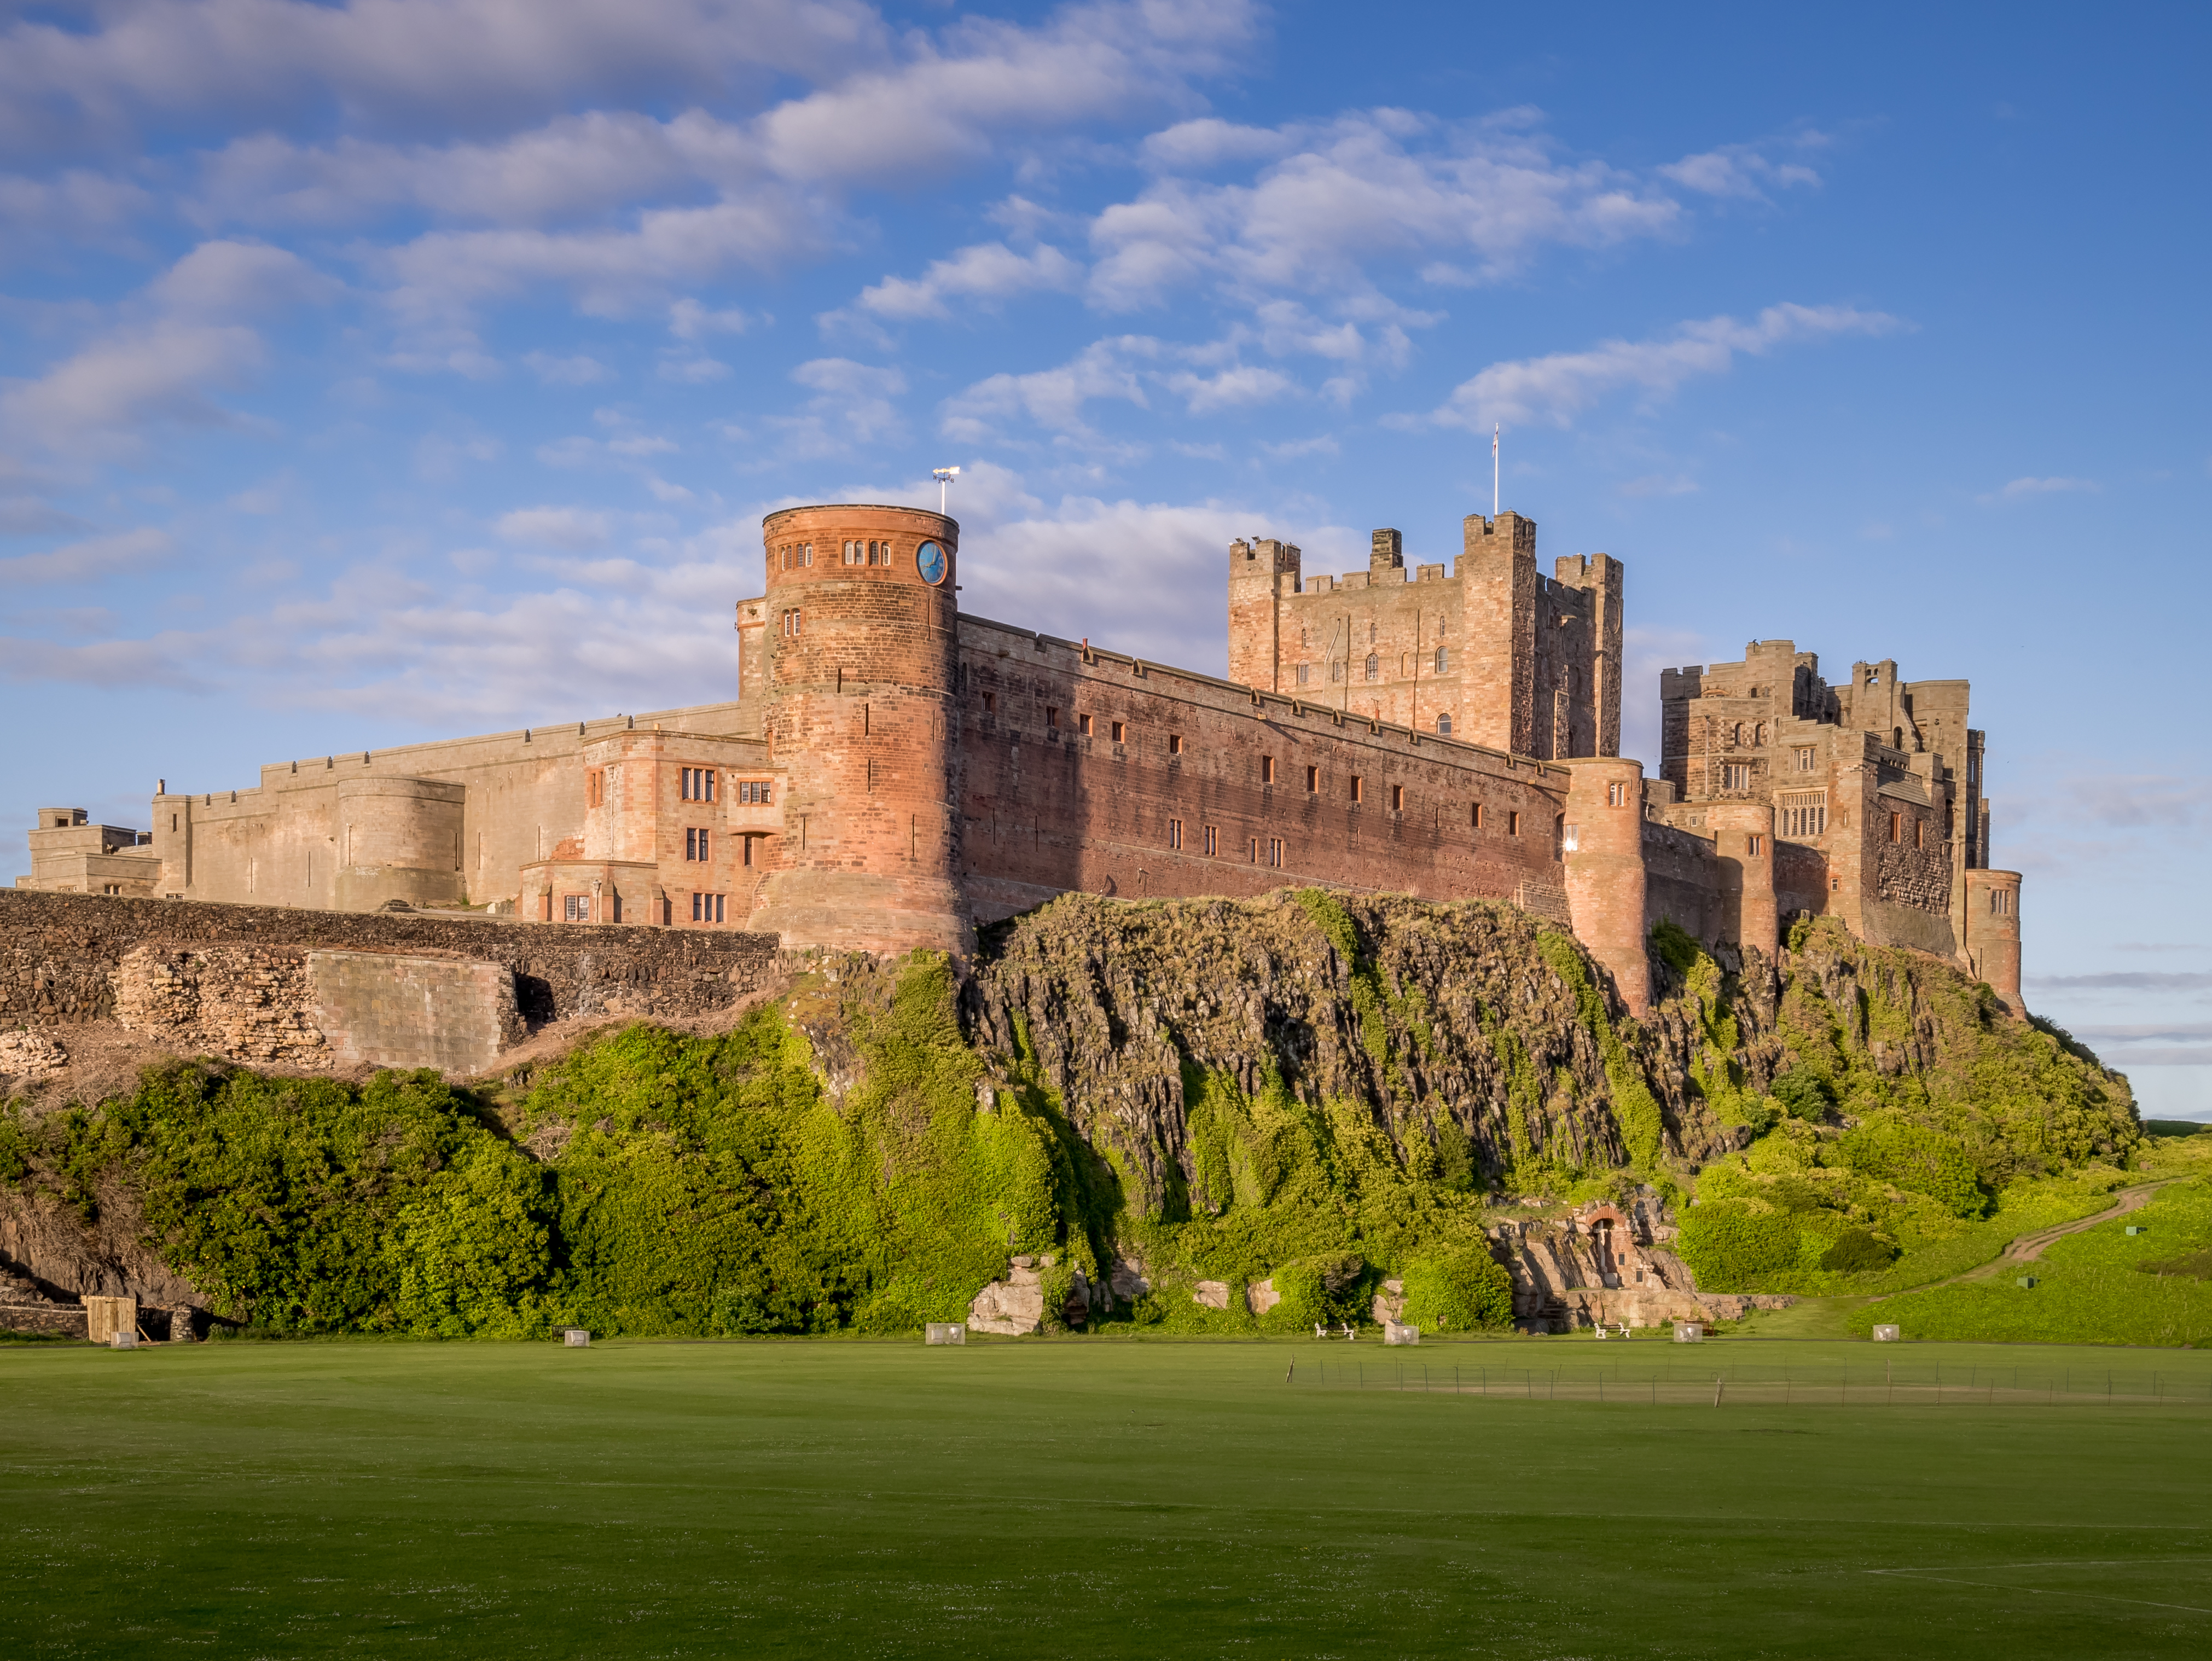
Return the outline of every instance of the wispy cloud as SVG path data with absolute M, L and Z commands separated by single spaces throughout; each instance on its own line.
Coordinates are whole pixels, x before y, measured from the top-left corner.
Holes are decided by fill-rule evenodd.
M 1611 340 L 1584 350 L 1492 364 L 1457 387 L 1448 402 L 1427 417 L 1434 424 L 1486 429 L 1494 423 L 1543 423 L 1565 427 L 1577 415 L 1613 394 L 1632 391 L 1651 403 L 1663 400 L 1690 379 L 1726 374 L 1739 356 L 1762 356 L 1786 345 L 1847 337 L 1873 337 L 1893 332 L 1906 326 L 1890 314 L 1841 306 L 1811 307 L 1787 302 L 1767 307 L 1748 322 L 1725 316 L 1680 325 L 1670 337 L 1640 341 Z
M 1055 247 L 1042 244 L 1026 254 L 1018 253 L 1000 241 L 965 247 L 947 259 L 933 262 L 918 280 L 891 277 L 864 290 L 855 304 L 880 319 L 896 321 L 945 318 L 950 314 L 950 302 L 961 299 L 991 305 L 1030 292 L 1075 290 L 1081 283 L 1085 268 Z
M 45 552 L 0 559 L 0 584 L 86 583 L 125 572 L 142 570 L 167 559 L 174 550 L 173 540 L 167 532 L 155 528 L 146 527 L 88 539 Z
M 2102 486 L 2094 480 L 2067 477 L 2021 477 L 2012 480 L 1996 490 L 1978 496 L 1976 500 L 1983 505 L 1996 505 L 2057 494 L 2076 493 L 2101 493 Z

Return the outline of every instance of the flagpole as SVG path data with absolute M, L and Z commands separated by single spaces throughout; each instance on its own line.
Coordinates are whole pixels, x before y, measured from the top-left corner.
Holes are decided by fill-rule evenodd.
M 1496 518 L 1499 510 L 1499 442 L 1502 428 L 1502 424 L 1494 427 L 1493 435 L 1493 505 L 1492 518 Z

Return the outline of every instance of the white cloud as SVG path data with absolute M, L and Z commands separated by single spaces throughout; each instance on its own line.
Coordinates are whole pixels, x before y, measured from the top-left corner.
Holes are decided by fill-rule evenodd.
M 167 532 L 149 526 L 131 531 L 89 538 L 46 552 L 0 559 L 0 584 L 75 583 L 94 581 L 118 574 L 142 570 L 165 560 L 173 552 L 174 542 Z
M 54 682 L 84 684 L 107 689 L 138 685 L 159 686 L 178 691 L 207 692 L 213 688 L 179 660 L 192 655 L 200 643 L 185 636 L 164 636 L 153 640 L 111 640 L 70 647 L 37 638 L 0 638 L 0 674 L 17 683 Z
M 504 445 L 495 438 L 482 434 L 458 437 L 441 434 L 427 434 L 416 442 L 413 469 L 424 480 L 444 482 L 459 478 L 473 465 L 479 465 L 498 459 L 504 453 Z
M 191 210 L 202 222 L 360 223 L 404 209 L 438 222 L 408 243 L 374 256 L 404 316 L 457 318 L 479 304 L 544 283 L 567 287 L 586 312 L 616 316 L 737 269 L 773 270 L 830 248 L 841 237 L 839 193 L 851 186 L 987 160 L 1003 143 L 1180 104 L 1192 77 L 1227 70 L 1255 25 L 1249 0 L 1205 0 L 1170 9 L 1152 0 L 1109 0 L 1064 8 L 1033 27 L 972 17 L 890 40 L 870 12 L 850 11 L 848 34 L 866 34 L 875 50 L 823 58 L 813 91 L 734 121 L 692 108 L 664 120 L 634 112 L 551 113 L 536 127 L 494 140 L 398 143 L 350 133 L 317 147 L 257 131 L 208 156 Z M 701 58 L 730 63 L 734 44 L 774 21 L 775 5 L 647 0 L 623 10 L 623 30 L 703 31 L 717 37 Z M 554 61 L 578 43 L 586 0 L 555 0 L 533 11 L 527 58 L 545 71 L 541 93 L 562 80 Z M 462 15 L 505 10 L 489 0 L 358 0 L 341 18 L 372 10 L 407 14 L 424 24 L 425 51 Z M 335 28 L 331 10 L 274 0 L 202 0 L 204 18 L 258 7 L 272 27 L 310 33 Z M 1068 286 L 1076 279 L 1059 256 L 1034 258 L 1026 286 Z M 664 100 L 701 80 L 695 63 L 638 83 Z M 496 94 L 460 123 L 477 128 L 501 119 Z M 444 64 L 425 72 L 416 91 L 435 102 Z M 511 20 L 477 16 L 477 34 L 503 38 Z M 517 67 L 501 64 L 482 73 L 495 84 Z M 638 57 L 640 43 L 627 40 L 611 58 Z
M 908 389 L 904 375 L 894 368 L 867 365 L 843 357 L 829 357 L 806 362 L 791 372 L 791 380 L 815 392 L 802 416 L 775 418 L 771 423 L 784 434 L 783 453 L 793 458 L 820 458 L 846 453 L 857 446 L 877 444 L 899 434 L 902 426 L 893 399 Z
M 1782 146 L 1731 145 L 1691 155 L 1656 169 L 1661 175 L 1688 189 L 1715 197 L 1767 200 L 1768 189 L 1812 187 L 1822 183 L 1817 172 L 1800 162 L 1778 161 L 1765 153 L 1769 148 L 1819 149 L 1828 142 L 1824 135 L 1811 131 L 1784 143 Z
M 1273 459 L 1284 461 L 1316 455 L 1334 459 L 1341 453 L 1339 441 L 1334 435 L 1322 435 L 1307 439 L 1276 443 L 1261 443 L 1260 449 Z
M 501 515 L 494 526 L 498 535 L 511 542 L 577 551 L 602 547 L 610 541 L 612 529 L 608 514 L 574 506 L 541 506 L 512 510 Z
M 1080 286 L 1084 269 L 1055 247 L 1044 244 L 1026 255 L 1017 253 L 1000 241 L 963 248 L 949 259 L 933 262 L 920 279 L 890 277 L 863 291 L 856 304 L 882 318 L 900 320 L 946 317 L 948 298 L 994 301 L 1035 291 L 1071 291 Z
M 861 74 L 779 106 L 761 119 L 757 132 L 771 166 L 787 179 L 845 182 L 907 179 L 983 160 L 1000 132 L 1042 133 L 1083 122 L 1126 119 L 1131 113 L 1179 100 L 1189 79 L 1231 69 L 1255 27 L 1255 8 L 1243 0 L 1197 0 L 1175 6 L 1140 1 L 1066 7 L 1034 30 L 970 15 L 951 26 L 939 41 L 919 42 L 908 62 Z
M 537 350 L 526 354 L 521 361 L 543 383 L 550 385 L 580 386 L 596 384 L 612 378 L 613 373 L 608 367 L 586 354 L 562 357 Z
M 2012 480 L 1997 490 L 1978 496 L 1976 500 L 1985 506 L 2056 494 L 2074 493 L 2100 493 L 2102 486 L 2094 480 L 2063 477 L 2021 477 Z
M 257 319 L 290 305 L 325 301 L 341 293 L 343 286 L 287 250 L 263 244 L 220 240 L 201 243 L 149 286 L 149 297 L 172 313 L 202 319 Z
M 1296 382 L 1276 370 L 1238 364 L 1207 378 L 1184 372 L 1166 376 L 1165 386 L 1185 399 L 1188 412 L 1194 416 L 1270 403 L 1296 390 Z
M 0 535 L 41 535 L 88 530 L 93 528 L 84 520 L 55 508 L 50 503 L 34 496 L 0 497 Z
M 198 426 L 232 424 L 238 417 L 212 400 L 210 388 L 237 386 L 264 361 L 262 342 L 252 330 L 240 326 L 163 322 L 118 332 L 94 342 L 34 380 L 0 380 L 0 426 L 58 451 L 82 445 L 115 449 L 136 447 L 143 427 L 162 423 Z
M 964 441 L 980 441 L 993 434 L 993 422 L 1018 417 L 1054 434 L 1088 435 L 1083 406 L 1093 399 L 1111 399 L 1148 408 L 1140 374 L 1131 362 L 1157 358 L 1160 343 L 1146 337 L 1126 336 L 1095 342 L 1073 358 L 1054 368 L 1021 374 L 1000 373 L 975 384 L 945 405 L 939 427 L 945 435 Z
M 240 137 L 204 159 L 198 196 L 187 205 L 195 218 L 206 222 L 356 225 L 397 209 L 418 210 L 441 221 L 538 228 L 607 214 L 635 203 L 714 183 L 735 189 L 762 177 L 757 155 L 742 129 L 695 109 L 665 122 L 630 110 L 568 115 L 491 143 L 392 144 L 346 135 L 322 147 L 302 145 L 267 131 Z
M 151 195 L 136 183 L 80 168 L 69 168 L 49 180 L 0 173 L 0 249 L 17 257 L 35 246 L 48 244 L 129 246 L 129 225 L 154 204 Z
M 483 301 L 516 295 L 544 283 L 566 287 L 587 313 L 619 318 L 677 287 L 696 285 L 736 266 L 764 270 L 827 246 L 827 234 L 811 210 L 773 192 L 698 207 L 650 209 L 639 215 L 634 228 L 559 232 L 525 229 L 432 232 L 374 257 L 396 283 L 391 302 L 404 319 L 442 319 L 461 316 Z
M 891 43 L 874 11 L 848 0 L 633 0 L 614 8 L 595 0 L 539 0 L 523 7 L 493 0 L 356 0 L 331 6 L 306 0 L 140 0 L 93 11 L 89 27 L 18 15 L 0 35 L 0 146 L 126 145 L 139 123 L 173 115 L 213 115 L 256 127 L 335 106 L 367 126 L 457 126 L 465 130 L 551 115 L 655 89 L 670 98 L 742 95 L 782 73 L 817 80 L 884 59 Z
M 1767 307 L 1747 323 L 1726 316 L 1683 324 L 1669 338 L 1637 342 L 1613 339 L 1587 350 L 1492 364 L 1464 383 L 1429 418 L 1437 424 L 1486 429 L 1495 423 L 1569 424 L 1574 416 L 1618 392 L 1633 390 L 1653 402 L 1666 398 L 1689 379 L 1726 373 L 1738 355 L 1763 356 L 1782 345 L 1848 335 L 1877 336 L 1904 326 L 1893 316 L 1844 307 L 1808 307 L 1787 303 Z
M 689 297 L 678 300 L 671 307 L 670 331 L 676 338 L 687 341 L 696 341 L 711 333 L 742 333 L 759 319 L 738 309 L 710 310 L 696 300 Z
M 695 385 L 708 384 L 725 379 L 731 374 L 730 365 L 696 352 L 672 356 L 664 356 L 659 365 L 658 373 L 660 379 L 676 383 Z
M 1162 172 L 1176 173 L 1206 170 L 1224 164 L 1274 160 L 1295 147 L 1297 138 L 1290 131 L 1241 125 L 1210 117 L 1182 122 L 1148 137 L 1139 150 L 1143 161 Z
M 1284 153 L 1248 185 L 1210 185 L 1170 175 L 1100 214 L 1092 225 L 1092 300 L 1108 309 L 1158 304 L 1172 288 L 1204 277 L 1243 293 L 1269 289 L 1368 290 L 1370 267 L 1421 260 L 1427 280 L 1449 284 L 1491 282 L 1517 271 L 1543 245 L 1599 247 L 1672 232 L 1682 216 L 1674 199 L 1600 163 L 1563 160 L 1523 110 L 1471 126 L 1452 127 L 1398 110 L 1347 114 L 1328 125 L 1281 129 Z M 1219 160 L 1232 137 L 1251 155 L 1262 149 L 1253 130 L 1185 125 L 1158 137 L 1163 158 L 1188 153 L 1203 165 Z

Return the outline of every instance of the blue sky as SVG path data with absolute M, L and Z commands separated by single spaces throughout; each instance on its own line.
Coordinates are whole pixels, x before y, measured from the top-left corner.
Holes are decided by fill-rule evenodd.
M 55 803 L 140 824 L 156 777 L 195 791 L 251 783 L 262 760 L 716 698 L 732 687 L 731 602 L 760 587 L 759 515 L 794 501 L 934 499 L 928 469 L 957 462 L 967 607 L 1210 670 L 1221 666 L 1224 547 L 1236 535 L 1288 536 L 1319 570 L 1359 567 L 1370 527 L 1396 525 L 1418 557 L 1448 557 L 1462 514 L 1488 506 L 1488 431 L 1505 425 L 1505 503 L 1539 520 L 1543 556 L 1604 549 L 1629 568 L 1628 749 L 1656 763 L 1656 671 L 1788 636 L 1834 672 L 1891 656 L 1909 678 L 1969 677 L 1990 749 L 1997 861 L 2026 871 L 2028 997 L 2130 1071 L 2148 1108 L 2212 1114 L 2212 915 L 2197 863 L 2212 805 L 2198 689 L 2212 471 L 2204 307 L 2207 14 L 2200 8 L 1584 9 L 1128 3 L 983 9 L 706 0 L 205 0 L 0 3 L 0 690 L 9 736 L 0 825 Z

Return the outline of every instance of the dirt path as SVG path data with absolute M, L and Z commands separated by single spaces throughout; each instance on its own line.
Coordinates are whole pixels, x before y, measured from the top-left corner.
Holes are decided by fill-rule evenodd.
M 2053 1243 L 2064 1237 L 2082 1232 L 2140 1209 L 2160 1188 L 2186 1178 L 2169 1177 L 2120 1190 L 2113 1205 L 2103 1211 L 2014 1238 L 1996 1259 L 1963 1273 L 1910 1290 L 1919 1293 L 1967 1281 L 1991 1278 L 2010 1266 L 2036 1260 Z

